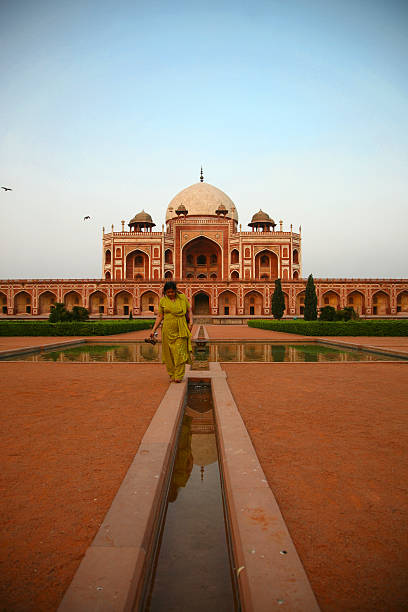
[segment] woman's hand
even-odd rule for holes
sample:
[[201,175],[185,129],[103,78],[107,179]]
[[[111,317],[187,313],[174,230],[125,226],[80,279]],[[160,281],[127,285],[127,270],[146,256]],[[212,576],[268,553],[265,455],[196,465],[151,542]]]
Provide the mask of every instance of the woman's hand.
[[190,332],[192,332],[193,324],[194,323],[190,322],[188,324],[188,328]]

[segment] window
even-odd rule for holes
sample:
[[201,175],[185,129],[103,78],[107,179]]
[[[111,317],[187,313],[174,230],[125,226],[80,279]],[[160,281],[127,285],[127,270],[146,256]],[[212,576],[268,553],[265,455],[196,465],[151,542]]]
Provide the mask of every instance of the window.
[[165,253],[165,263],[172,264],[173,262],[172,251],[170,250],[166,250]]
[[149,311],[154,312],[154,306],[153,304],[149,304],[149,308],[148,306]]
[[299,259],[298,252],[299,251],[295,250],[293,252],[293,263],[297,264],[299,263]]
[[142,266],[143,264],[143,257],[141,255],[137,255],[135,258],[135,266]]
[[31,307],[32,306],[28,305],[26,307],[26,313],[29,314],[31,313]]
[[212,254],[210,260],[211,264],[216,264],[217,262],[217,256],[216,254]]
[[229,315],[229,306],[224,306],[224,315]]
[[187,264],[189,265],[193,265],[193,259],[192,255],[187,255],[186,260]]
[[231,262],[232,264],[236,264],[239,263],[239,253],[237,250],[233,250],[231,253]]
[[3,306],[2,309],[3,314],[7,314],[7,306]]
[[200,274],[196,277],[199,279],[206,279],[206,275],[204,274]]
[[261,266],[268,266],[269,264],[269,257],[265,255],[264,255],[262,256],[261,257]]
[[102,314],[104,313],[104,307],[105,306],[101,305],[99,307],[99,313]]
[[199,255],[197,258],[197,265],[205,265],[207,261],[206,256],[204,255]]
[[254,315],[255,314],[254,310],[254,306],[250,306],[250,315]]
[[110,250],[107,250],[105,253],[105,263],[107,264],[111,264],[111,254]]
[[128,305],[124,305],[124,315],[128,315],[129,313],[129,307]]
[[187,275],[187,279],[192,279],[193,278],[193,274],[192,273],[188,273]]
[[210,278],[214,280],[217,279],[217,275],[214,273],[213,272],[210,276]]

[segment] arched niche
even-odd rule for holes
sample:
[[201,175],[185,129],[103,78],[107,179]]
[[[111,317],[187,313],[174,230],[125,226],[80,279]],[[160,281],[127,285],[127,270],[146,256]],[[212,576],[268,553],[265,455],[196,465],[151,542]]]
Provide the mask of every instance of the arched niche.
[[293,278],[294,280],[298,280],[299,278],[299,273],[296,269],[293,273]]
[[172,250],[168,249],[166,249],[165,254],[165,263],[169,264],[173,264],[173,255]]
[[231,272],[231,279],[234,280],[238,280],[239,278],[239,272],[234,270],[234,271]]
[[347,296],[347,306],[353,307],[356,313],[360,315],[365,313],[365,300],[364,295],[359,291],[355,290],[350,292]]
[[8,314],[7,303],[7,296],[5,293],[1,292],[0,293],[0,310],[2,314]]
[[107,298],[106,294],[99,290],[98,290],[89,295],[89,309],[90,314],[107,314]]
[[130,252],[126,257],[126,280],[145,279],[149,279],[149,258],[147,254],[143,251],[139,249]]
[[170,280],[173,278],[173,273],[170,271],[166,271],[165,274],[165,279]]
[[299,264],[299,253],[297,249],[294,249],[293,252],[293,263],[295,264]]
[[55,293],[48,291],[43,292],[39,297],[39,314],[49,314],[51,310],[51,305],[57,301],[57,297]]
[[187,279],[187,274],[192,274],[196,278],[202,273],[207,278],[213,273],[217,274],[217,278],[221,278],[222,269],[221,264],[222,255],[220,246],[214,241],[202,236],[192,240],[185,245],[182,252],[182,277]]
[[141,311],[144,313],[152,313],[154,314],[158,312],[159,300],[159,296],[155,292],[151,291],[146,291],[148,292],[143,293],[140,299],[141,307]]
[[233,316],[237,314],[237,298],[236,294],[231,291],[227,290],[221,293],[218,298],[219,312],[220,315],[229,315]]
[[334,291],[330,290],[322,294],[321,299],[321,303],[320,307],[330,306],[336,309],[336,310],[340,308],[340,297],[338,293]]
[[295,311],[296,309],[296,314],[303,315],[304,311],[305,291],[303,290],[296,295],[296,306]]
[[245,295],[244,302],[244,313],[248,315],[261,315],[263,310],[263,295],[256,291],[250,291]]
[[111,280],[111,275],[110,271],[106,271],[105,276],[105,280]]
[[110,249],[107,249],[105,252],[105,265],[110,265],[111,263],[111,253]]
[[255,278],[258,279],[265,278],[273,280],[278,278],[278,258],[276,254],[268,249],[264,249],[264,250],[258,253],[255,258]]
[[68,291],[64,296],[64,303],[65,307],[67,310],[71,310],[75,306],[80,306],[82,302],[82,298],[80,294],[76,291]]
[[201,291],[196,293],[193,297],[193,313],[197,315],[205,315],[210,313],[210,299],[208,294]]
[[231,264],[238,264],[239,262],[239,252],[237,249],[233,249],[231,252]]
[[129,292],[125,291],[120,291],[115,295],[114,300],[114,310],[115,314],[120,315],[128,316],[132,312],[133,306],[133,297]]
[[390,313],[390,299],[388,294],[380,290],[373,294],[372,299],[372,307],[374,315],[386,315]]
[[402,290],[397,296],[397,313],[408,313],[408,291],[406,290]]
[[24,291],[19,291],[14,297],[14,310],[15,314],[31,314],[31,296],[28,292]]

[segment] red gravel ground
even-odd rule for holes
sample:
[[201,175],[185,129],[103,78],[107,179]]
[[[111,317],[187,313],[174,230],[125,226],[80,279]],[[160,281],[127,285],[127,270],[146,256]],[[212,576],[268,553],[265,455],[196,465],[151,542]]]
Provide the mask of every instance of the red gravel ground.
[[2,527],[0,589],[0,610],[10,612],[48,612],[56,609],[86,550],[93,539],[124,477],[155,411],[168,387],[167,377],[164,367],[158,364],[68,364],[19,362],[15,363],[0,363],[2,410],[1,443],[0,447],[2,491],[0,513]]
[[228,381],[269,483],[276,497],[322,610],[330,612],[407,610],[408,592],[407,570],[408,566],[408,452],[407,435],[408,363],[397,363],[263,364],[222,364],[228,375]]
[[268,340],[292,342],[299,339],[305,339],[310,340],[310,338],[302,335],[284,333],[248,327],[247,325],[205,325],[205,327],[211,340],[233,340],[237,341],[246,340]]

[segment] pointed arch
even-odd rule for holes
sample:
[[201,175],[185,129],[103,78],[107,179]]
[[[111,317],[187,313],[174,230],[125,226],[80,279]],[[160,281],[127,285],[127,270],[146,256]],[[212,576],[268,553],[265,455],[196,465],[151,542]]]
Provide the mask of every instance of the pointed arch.
[[365,296],[361,291],[357,290],[351,290],[347,295],[347,306],[354,308],[355,312],[360,315],[365,313]]
[[157,313],[158,311],[159,302],[160,298],[158,294],[152,290],[148,290],[143,293],[140,297],[140,302],[141,312],[150,313]]
[[76,291],[72,290],[66,292],[63,298],[64,304],[66,309],[68,310],[72,310],[73,306],[78,306],[82,305],[82,296]]
[[372,299],[372,306],[374,315],[385,315],[390,314],[390,295],[383,290],[378,290],[373,294]]
[[266,248],[256,254],[255,259],[255,278],[260,279],[266,276],[266,278],[273,280],[278,278],[279,272],[279,263],[277,254],[270,249]]
[[49,314],[51,310],[51,305],[57,301],[57,296],[55,293],[48,290],[45,290],[40,294],[39,299],[39,311],[38,309],[39,314]]
[[114,297],[114,313],[118,315],[122,315],[126,316],[130,314],[133,310],[133,297],[131,293],[125,290],[121,290],[116,293]]
[[100,290],[96,290],[90,294],[89,299],[89,306],[88,311],[89,309],[90,314],[107,314],[107,296],[104,292]]
[[126,254],[125,275],[126,280],[134,280],[140,278],[145,279],[149,279],[149,273],[150,257],[142,248],[137,248]]
[[31,307],[32,299],[30,294],[26,290],[21,290],[15,294],[14,299],[14,310],[15,314],[31,314]]
[[408,313],[408,290],[401,290],[397,295],[397,313]]
[[261,293],[255,290],[250,290],[245,294],[244,299],[244,313],[248,315],[261,315],[263,312],[263,297]]
[[233,291],[229,290],[225,290],[219,294],[218,299],[218,306],[220,315],[229,315],[233,316],[237,314],[237,295]]
[[7,303],[7,296],[4,292],[0,291],[0,305],[1,313],[4,314],[8,314]]
[[329,290],[324,292],[321,296],[321,302],[320,306],[322,307],[327,306],[331,306],[336,309],[336,310],[340,308],[340,297],[339,293],[331,289]]

